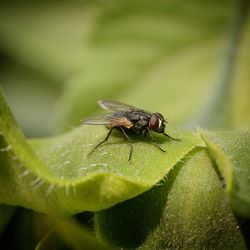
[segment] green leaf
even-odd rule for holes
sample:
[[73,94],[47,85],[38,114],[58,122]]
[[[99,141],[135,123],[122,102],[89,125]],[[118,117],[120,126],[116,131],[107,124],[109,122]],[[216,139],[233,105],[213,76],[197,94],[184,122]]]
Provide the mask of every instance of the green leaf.
[[113,98],[150,110],[160,111],[168,117],[172,125],[179,125],[190,121],[192,127],[197,125],[197,119],[192,119],[199,107],[203,104],[208,92],[213,89],[216,83],[212,84],[214,80],[220,58],[218,51],[226,42],[225,29],[227,29],[232,7],[232,2],[205,1],[201,3],[196,0],[192,0],[187,3],[177,0],[167,2],[159,0],[154,3],[147,0],[143,5],[130,0],[125,2],[111,0],[104,4],[98,2],[56,3],[38,3],[25,5],[21,8],[17,5],[7,5],[0,10],[0,42],[5,52],[16,60],[32,68],[36,68],[47,75],[51,75],[56,79],[65,79],[65,86],[57,106],[55,131],[68,129],[73,125],[78,125],[80,119],[97,111],[96,99]]
[[[212,88],[206,84],[214,78],[215,62],[217,59],[216,47],[219,41],[213,41],[193,47],[184,48],[180,55],[179,53],[160,58],[157,62],[151,58],[146,59],[151,62],[148,66],[142,65],[136,65],[137,62],[125,62],[121,59],[125,56],[123,55],[119,58],[114,57],[110,63],[106,66],[107,56],[110,56],[110,52],[106,51],[102,52],[98,51],[96,56],[98,61],[95,65],[88,64],[83,72],[76,75],[66,82],[66,87],[64,93],[58,103],[58,127],[68,128],[73,124],[78,124],[81,119],[85,116],[95,112],[98,108],[95,100],[106,98],[115,98],[143,109],[154,111],[159,111],[167,117],[169,121],[169,126],[173,127],[190,121],[190,124],[197,125],[197,121],[194,121],[192,116],[196,113],[197,108],[203,104],[204,100],[204,95],[207,95],[207,89]],[[148,52],[140,49],[142,61],[147,60],[142,56]],[[187,85],[183,85],[191,75],[193,80]],[[104,54],[103,58],[98,58],[99,53]],[[133,57],[135,52],[131,51],[131,57]],[[93,67],[98,73],[97,75],[93,71]],[[126,68],[126,76],[122,75]],[[84,93],[90,93],[87,97]],[[119,52],[112,52],[116,55]],[[109,65],[116,65],[110,68]],[[179,72],[182,67],[181,75]]]
[[[41,212],[56,215],[71,215],[85,210],[98,211],[109,208],[96,216],[98,236],[112,245],[145,249],[177,248],[200,249],[244,249],[244,228],[239,228],[240,222],[235,220],[233,212],[249,217],[249,132],[202,133],[204,141],[198,135],[191,132],[175,132],[169,128],[179,126],[191,128],[198,126],[223,129],[249,126],[249,22],[246,18],[249,4],[247,0],[237,1],[202,1],[193,0],[186,2],[178,0],[137,1],[110,0],[105,2],[95,1],[73,2],[46,2],[37,3],[25,2],[13,4],[5,3],[0,9],[0,33],[1,61],[20,64],[29,71],[35,70],[35,78],[20,74],[16,76],[18,84],[9,100],[19,108],[17,119],[25,128],[27,135],[38,133],[31,131],[30,119],[34,119],[44,133],[48,133],[49,123],[56,117],[56,133],[67,129],[71,131],[60,136],[44,139],[26,140],[16,124],[6,103],[0,94],[0,160],[1,164],[0,187],[0,203],[23,206]],[[96,100],[105,98],[116,99],[145,109],[163,113],[169,119],[168,133],[183,140],[179,142],[169,141],[157,135],[156,140],[168,151],[164,154],[144,139],[134,138],[134,151],[131,164],[128,163],[129,145],[119,133],[112,134],[110,140],[87,158],[87,155],[95,145],[105,138],[107,130],[100,127],[78,127],[72,130],[72,126],[78,125],[80,119],[97,111]],[[34,82],[40,77],[51,83],[65,83],[65,88],[59,90],[62,94],[57,103],[56,113],[48,109],[53,102],[48,102],[48,93],[52,92],[41,84],[30,98],[31,86],[26,89],[22,82]],[[20,221],[20,239],[32,247],[35,238],[29,230],[23,230],[27,220],[30,224],[34,221],[31,216]],[[71,241],[81,242],[81,234],[65,222],[60,226],[64,232],[61,237]],[[11,80],[17,69],[8,74],[8,66],[0,68],[0,83],[6,78],[5,90],[12,87]],[[44,248],[60,243],[52,232],[41,244]],[[232,20],[237,2],[239,23]],[[227,35],[231,21],[236,32]],[[29,109],[25,106],[25,114],[20,109],[27,101]],[[51,111],[49,119],[42,110]],[[27,242],[27,236],[34,240]],[[220,63],[225,56],[224,64]],[[36,109],[35,102],[40,108]]]
[[250,118],[249,114],[250,100],[250,83],[249,85],[250,74],[249,70],[250,66],[250,49],[249,45],[250,41],[250,18],[248,18],[247,22],[243,30],[243,34],[240,48],[236,60],[236,64],[235,73],[233,79],[233,85],[230,92],[231,96],[231,117],[233,128],[250,127]]
[[73,219],[67,219],[43,218],[48,221],[48,223],[53,225],[55,228],[45,235],[41,241],[37,244],[36,250],[42,250],[54,248],[59,249],[65,249],[66,245],[70,249],[76,249],[82,250],[80,249],[99,250],[103,250],[108,249],[95,238],[94,234],[92,234],[85,228]]
[[203,128],[216,129],[231,129],[240,128],[250,125],[248,112],[249,104],[249,95],[250,91],[248,81],[250,57],[249,48],[250,35],[249,6],[249,2],[246,0],[242,0],[237,2],[235,14],[228,37],[228,41],[226,47],[223,66],[218,75],[217,79],[217,83],[209,93],[207,93],[207,97],[204,99],[204,103],[198,109],[200,110],[195,118]]
[[63,243],[60,237],[56,234],[55,230],[51,230],[42,238],[36,246],[35,250],[40,250],[53,249],[53,248],[57,250],[64,250],[66,246]]
[[126,201],[106,210],[96,213],[95,221],[98,237],[109,244],[127,249],[201,249],[247,249],[232,210],[227,202],[227,198],[206,149],[199,149],[197,148],[186,156],[182,163],[178,163],[170,173],[166,177],[167,181],[161,185],[155,187],[136,198]]
[[[104,12],[99,21],[99,25],[93,35],[95,39],[87,55],[82,70],[72,76],[66,83],[66,87],[58,106],[58,112],[57,129],[68,129],[70,125],[75,125],[84,116],[96,111],[96,100],[106,98],[115,98],[149,110],[158,110],[166,114],[172,125],[179,125],[191,119],[192,125],[197,125],[196,119],[192,121],[192,117],[203,103],[208,91],[216,85],[211,83],[214,79],[218,58],[218,51],[222,41],[218,37],[218,30],[222,29],[224,22],[228,16],[228,9],[214,3],[214,9],[220,8],[223,18],[216,26],[210,24],[219,18],[208,12],[206,16],[207,20],[206,27],[193,24],[185,10],[186,6],[179,2],[168,5],[163,2],[156,5],[148,3],[140,7],[145,11],[126,13],[119,5],[115,5],[110,11]],[[200,12],[204,11],[204,3],[198,6]],[[157,28],[160,35],[156,35],[155,26]],[[149,29],[149,25],[154,25],[153,29]],[[172,15],[173,8],[177,15]],[[161,12],[165,7],[166,13]],[[146,14],[150,9],[151,15]],[[87,97],[85,93],[90,93]]]
[[88,4],[79,2],[78,3],[56,2],[44,2],[36,3],[28,2],[17,3],[16,1],[15,5],[9,4],[5,4],[0,11],[0,45],[9,56],[33,69],[43,73],[56,80],[61,80],[69,75],[73,69],[73,71],[82,64],[82,59],[88,46],[88,40],[99,12],[98,8],[88,7]]
[[[54,83],[54,81],[45,76],[19,65],[12,63],[5,63],[0,69],[0,82],[13,113],[23,131],[28,137],[37,136],[45,136],[51,133],[53,122],[51,118],[53,111],[51,108],[59,94],[60,90],[60,85]],[[47,121],[45,125],[45,121]]]
[[250,191],[250,164],[249,166],[250,158],[250,135],[249,130],[244,130],[232,132],[219,132],[214,133],[202,132],[202,136],[206,143],[208,148],[209,153],[215,162],[221,175],[225,180],[227,193],[229,197],[231,205],[236,212],[243,216],[250,217],[250,199],[249,195]]
[[75,129],[63,135],[53,138],[27,141],[17,126],[4,99],[1,94],[0,99],[1,150],[0,155],[3,164],[0,179],[0,201],[7,204],[20,205],[44,213],[68,215],[84,211],[95,211],[109,207],[117,203],[133,197],[149,189],[162,179],[172,168],[179,161],[189,152],[202,142],[198,134],[187,132],[170,133],[181,139],[181,142],[173,141],[158,136],[157,139],[161,145],[168,152],[164,153],[146,140],[137,139],[134,143],[134,151],[131,164],[128,160],[130,147],[120,133],[114,133],[110,142],[96,150],[91,156],[87,156],[91,149],[104,138],[107,132],[103,127],[83,126]]

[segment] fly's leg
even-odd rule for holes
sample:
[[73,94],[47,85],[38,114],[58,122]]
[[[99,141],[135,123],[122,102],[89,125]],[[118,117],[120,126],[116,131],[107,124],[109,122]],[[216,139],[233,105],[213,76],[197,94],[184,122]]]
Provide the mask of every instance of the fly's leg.
[[105,139],[96,145],[88,154],[88,156],[94,152],[99,146],[108,140],[111,134],[114,127],[112,127],[108,133]]
[[153,137],[152,133],[151,132],[148,127],[147,131],[148,129],[148,134],[151,139],[151,142],[158,148],[163,152],[166,152],[166,150],[162,149],[158,143],[157,143]]
[[182,140],[178,139],[174,138],[169,135],[165,133],[164,134],[165,136],[173,140],[180,141]]
[[128,135],[126,134],[125,130],[121,127],[118,128],[122,131],[122,132],[126,138],[127,138],[130,143],[130,152],[128,161],[130,162],[130,161],[132,157],[133,148],[132,141]]

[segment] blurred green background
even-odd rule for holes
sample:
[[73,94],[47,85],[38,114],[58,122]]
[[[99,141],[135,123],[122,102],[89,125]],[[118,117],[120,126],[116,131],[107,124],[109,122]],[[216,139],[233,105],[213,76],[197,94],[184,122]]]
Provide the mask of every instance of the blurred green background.
[[[123,101],[149,110],[162,112],[169,120],[170,126],[194,128],[198,126],[217,128],[246,126],[250,122],[245,113],[247,108],[249,87],[245,82],[249,74],[244,71],[245,64],[249,65],[249,21],[236,20],[240,1],[182,1],[178,0],[160,1],[110,1],[53,1],[35,2],[29,1],[1,3],[0,14],[0,53],[1,57],[0,82],[18,122],[28,137],[46,136],[59,133],[79,124],[80,119],[97,111],[97,100],[106,98]],[[221,121],[221,115],[211,118],[211,108],[217,110],[218,99],[230,104],[229,121]],[[233,57],[234,69],[230,69],[230,52],[240,54],[241,50],[248,53],[248,57]],[[234,111],[241,119],[235,119]],[[242,20],[246,15],[243,7]],[[238,39],[232,39],[233,32]],[[242,85],[240,90],[236,86]]]

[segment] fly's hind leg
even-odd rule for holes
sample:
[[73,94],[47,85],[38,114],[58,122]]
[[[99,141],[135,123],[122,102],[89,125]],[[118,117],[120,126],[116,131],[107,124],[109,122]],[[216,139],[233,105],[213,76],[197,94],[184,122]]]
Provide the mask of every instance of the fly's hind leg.
[[126,134],[125,130],[121,127],[118,128],[122,131],[122,132],[126,138],[127,138],[130,143],[130,152],[128,160],[130,163],[130,161],[132,157],[133,148],[132,141],[128,135]]
[[153,136],[150,130],[148,128],[148,134],[151,139],[151,142],[158,148],[163,152],[165,152],[167,151],[162,148],[160,146],[155,140],[153,137]]
[[113,127],[112,127],[106,136],[104,140],[97,144],[88,154],[88,156],[94,152],[99,146],[108,140],[111,134],[113,129],[115,128]]

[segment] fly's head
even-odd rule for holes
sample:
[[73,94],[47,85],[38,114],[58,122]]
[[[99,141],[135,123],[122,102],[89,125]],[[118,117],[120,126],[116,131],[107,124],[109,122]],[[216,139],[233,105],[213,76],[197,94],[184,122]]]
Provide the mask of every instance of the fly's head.
[[167,122],[164,118],[160,113],[153,113],[150,117],[148,127],[149,125],[149,129],[158,133],[164,133],[165,129],[165,123]]

